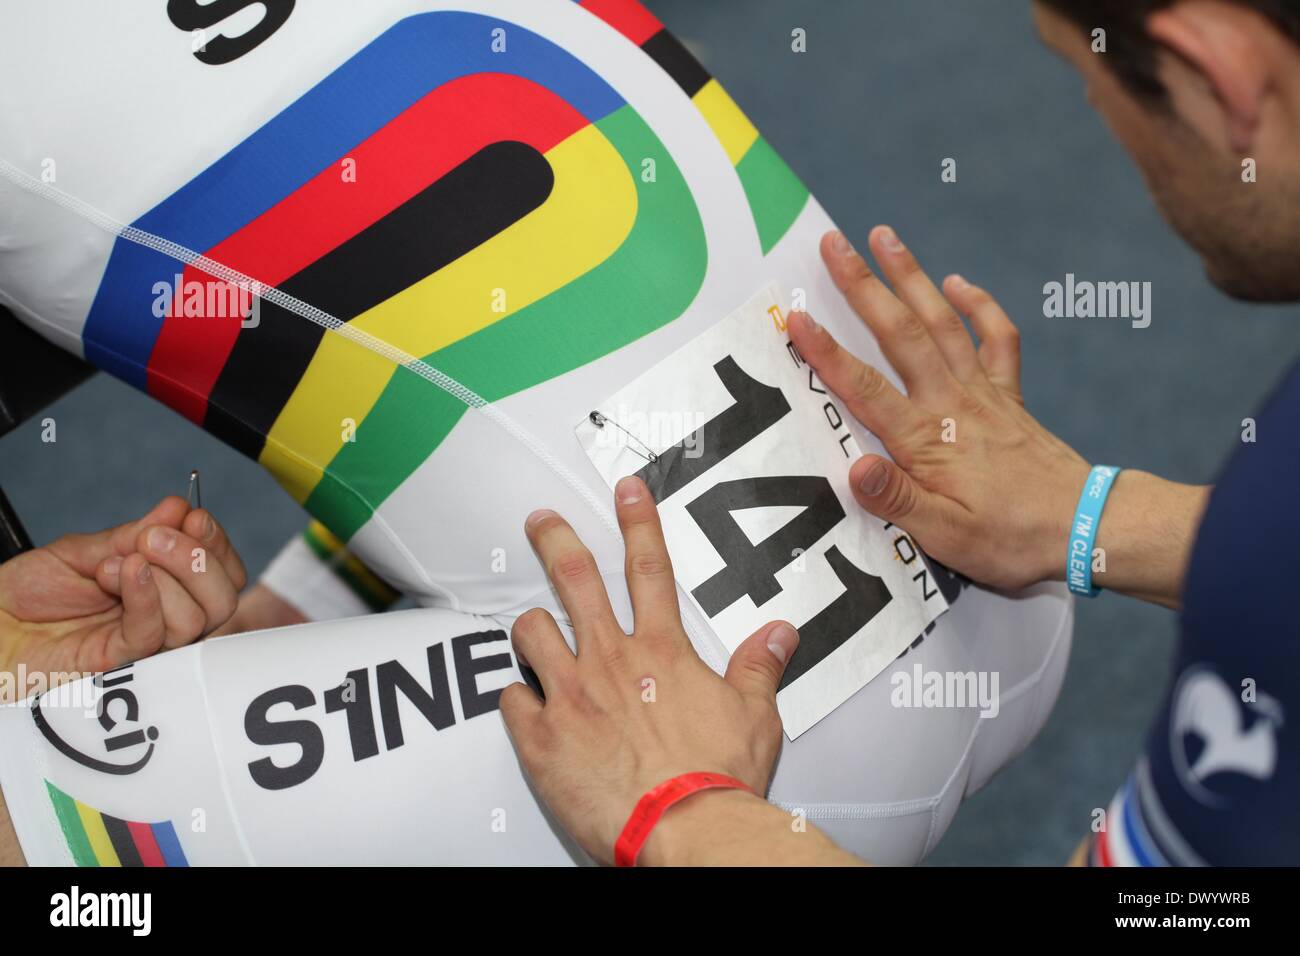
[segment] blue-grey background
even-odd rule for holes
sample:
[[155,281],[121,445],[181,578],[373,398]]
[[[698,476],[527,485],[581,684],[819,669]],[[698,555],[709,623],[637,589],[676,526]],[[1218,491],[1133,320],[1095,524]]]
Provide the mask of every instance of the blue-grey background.
[[[1138,467],[1184,482],[1209,482],[1239,439],[1240,426],[1300,350],[1300,320],[1294,309],[1232,303],[1207,285],[1197,260],[1162,223],[1131,164],[1084,102],[1078,76],[1041,46],[1033,30],[1028,0],[859,0],[855,2],[650,0],[649,5],[701,58],[861,248],[871,225],[890,222],[935,273],[960,272],[993,292],[1023,330],[1025,397],[1031,410],[1090,460]],[[1060,701],[1045,731],[1025,754],[965,806],[930,861],[945,864],[1052,864],[1062,862],[1126,772],[1164,685],[1177,622],[1173,614],[1114,596],[1080,604],[1071,666]],[[57,443],[43,444],[35,422],[0,440],[0,480],[37,541],[134,518],[166,492],[183,493],[190,468],[203,471],[205,501],[222,519],[255,574],[306,516],[260,469],[152,401],[101,374],[49,411],[57,422]],[[1154,307],[1151,328],[1134,331],[1126,321],[1043,319],[1041,287],[1071,271],[1082,279],[1151,281]],[[940,183],[940,162],[947,156],[958,160],[958,183]],[[795,26],[807,30],[807,53],[793,54],[789,43]]]

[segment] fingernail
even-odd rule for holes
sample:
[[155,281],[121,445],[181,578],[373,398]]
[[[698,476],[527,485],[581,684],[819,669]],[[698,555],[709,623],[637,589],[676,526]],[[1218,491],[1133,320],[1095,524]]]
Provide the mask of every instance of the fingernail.
[[869,497],[873,497],[881,493],[888,483],[889,474],[887,464],[882,460],[875,463],[864,476],[859,485],[860,492]]
[[137,580],[142,584],[149,582],[152,576],[151,567],[148,563],[145,563],[137,573]]
[[831,247],[833,252],[840,256],[847,256],[851,255],[855,252],[854,248],[842,231],[837,230],[832,234]]
[[176,536],[174,531],[162,528],[153,528],[148,533],[147,542],[149,549],[157,553],[167,553],[175,546]]
[[525,526],[530,529],[546,519],[557,516],[555,511],[547,509],[543,509],[532,512],[527,518]]
[[801,312],[802,320],[805,324],[808,331],[815,334],[821,332],[822,328],[819,324],[809,313]]
[[881,245],[888,251],[893,252],[899,252],[903,251],[905,247],[895,232],[891,227],[886,226],[881,228],[879,235]]
[[210,541],[214,535],[216,528],[215,523],[210,515],[205,515],[202,530],[202,539],[205,541]]
[[115,576],[119,574],[123,560],[121,557],[114,556],[108,559],[104,562],[103,569],[104,573],[110,576]]
[[631,505],[641,500],[645,486],[641,480],[635,476],[626,476],[616,484],[616,499],[620,505]]
[[773,629],[769,634],[767,640],[767,646],[770,652],[780,660],[783,665],[787,663],[797,647],[799,640],[799,636],[793,627],[788,624],[782,623]]
[[969,285],[968,281],[958,274],[954,274],[949,277],[949,281],[952,287],[958,290],[965,290]]

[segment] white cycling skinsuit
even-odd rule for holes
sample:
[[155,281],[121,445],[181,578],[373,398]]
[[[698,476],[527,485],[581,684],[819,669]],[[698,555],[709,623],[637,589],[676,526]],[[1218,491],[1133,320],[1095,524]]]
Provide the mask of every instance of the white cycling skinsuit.
[[[1068,657],[1073,608],[1059,585],[1008,596],[969,586],[917,553],[906,535],[861,513],[846,487],[848,457],[882,446],[824,392],[784,338],[784,311],[803,306],[862,358],[888,370],[873,339],[829,282],[816,247],[832,221],[706,70],[634,0],[337,0],[11,3],[0,39],[0,302],[48,338],[146,391],[263,464],[339,543],[421,609],[220,639],[160,655],[0,712],[0,784],[28,861],[35,864],[560,863],[582,860],[531,795],[496,709],[499,690],[519,675],[507,638],[514,618],[538,604],[565,618],[522,532],[525,515],[541,506],[561,512],[593,552],[621,620],[631,623],[609,484],[621,474],[642,471],[663,509],[687,630],[701,656],[716,669],[755,622],[785,617],[805,636],[779,697],[788,736],[769,796],[875,863],[915,863],[937,843],[961,801],[1029,743],[1055,703]],[[932,701],[919,688],[932,675],[990,679],[996,700]]]

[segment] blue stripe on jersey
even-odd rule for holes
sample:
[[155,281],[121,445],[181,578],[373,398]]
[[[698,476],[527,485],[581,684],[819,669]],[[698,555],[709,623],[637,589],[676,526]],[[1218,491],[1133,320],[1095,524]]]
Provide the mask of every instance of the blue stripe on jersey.
[[[137,227],[203,253],[267,211],[438,86],[463,76],[486,72],[514,74],[546,86],[594,123],[625,104],[618,93],[577,58],[540,36],[506,21],[470,13],[443,11],[415,15],[397,23],[205,171],[134,223]],[[83,335],[87,360],[143,390],[147,364],[164,319],[153,315],[153,283],[170,279],[181,269],[170,256],[118,239],[89,314]],[[493,52],[494,30],[504,30],[505,52]]]
[[188,861],[181,846],[173,825],[169,820],[152,825],[153,836],[164,858],[167,867],[189,867]]
[[1131,773],[1125,785],[1121,799],[1124,830],[1133,853],[1139,864],[1145,867],[1154,867],[1167,865],[1146,828],[1141,816],[1140,805],[1135,796],[1135,779]]

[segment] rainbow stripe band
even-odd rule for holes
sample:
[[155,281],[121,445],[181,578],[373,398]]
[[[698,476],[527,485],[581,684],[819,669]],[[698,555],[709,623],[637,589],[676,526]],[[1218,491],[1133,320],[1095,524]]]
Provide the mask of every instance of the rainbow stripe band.
[[46,780],[46,786],[55,813],[76,864],[83,867],[147,866],[185,867],[189,865],[171,821],[151,824],[124,820],[104,813],[74,799]]
[[764,256],[768,253],[792,225],[809,200],[809,191],[707,69],[637,0],[576,0],[582,7],[603,20],[644,51],[677,83],[703,116],[730,159],[746,195]]
[[[606,355],[680,316],[703,283],[708,253],[702,221],[684,178],[655,134],[613,88],[572,55],[534,33],[493,18],[456,11],[433,11],[401,20],[134,224],[298,298],[436,368],[488,402],[499,401]],[[357,532],[396,488],[423,464],[466,412],[465,402],[347,339],[264,301],[256,325],[244,325],[245,302],[158,250],[118,239],[83,331],[87,359],[165,402],[265,466],[306,510],[344,541]],[[509,52],[494,53],[482,38],[510,26]],[[658,160],[653,182],[640,178],[645,158]]]
[[345,545],[319,521],[312,521],[303,532],[303,540],[317,557],[331,569],[336,576],[374,612],[385,611],[400,599],[400,594],[376,575],[363,563],[348,551]]
[[[266,125],[132,225],[206,254],[306,185],[326,167],[332,166],[433,90],[470,74],[504,72],[538,81],[578,111],[590,124],[625,105],[616,92],[577,60],[540,37],[503,20],[471,14],[448,12],[413,16],[396,24]],[[176,261],[157,251],[119,239],[91,309],[84,334],[87,360],[138,387],[146,388],[151,355],[163,321],[152,312],[153,283],[175,272]],[[510,55],[496,55],[483,40],[495,28],[510,29]],[[258,270],[254,277],[266,284],[275,284]]]

